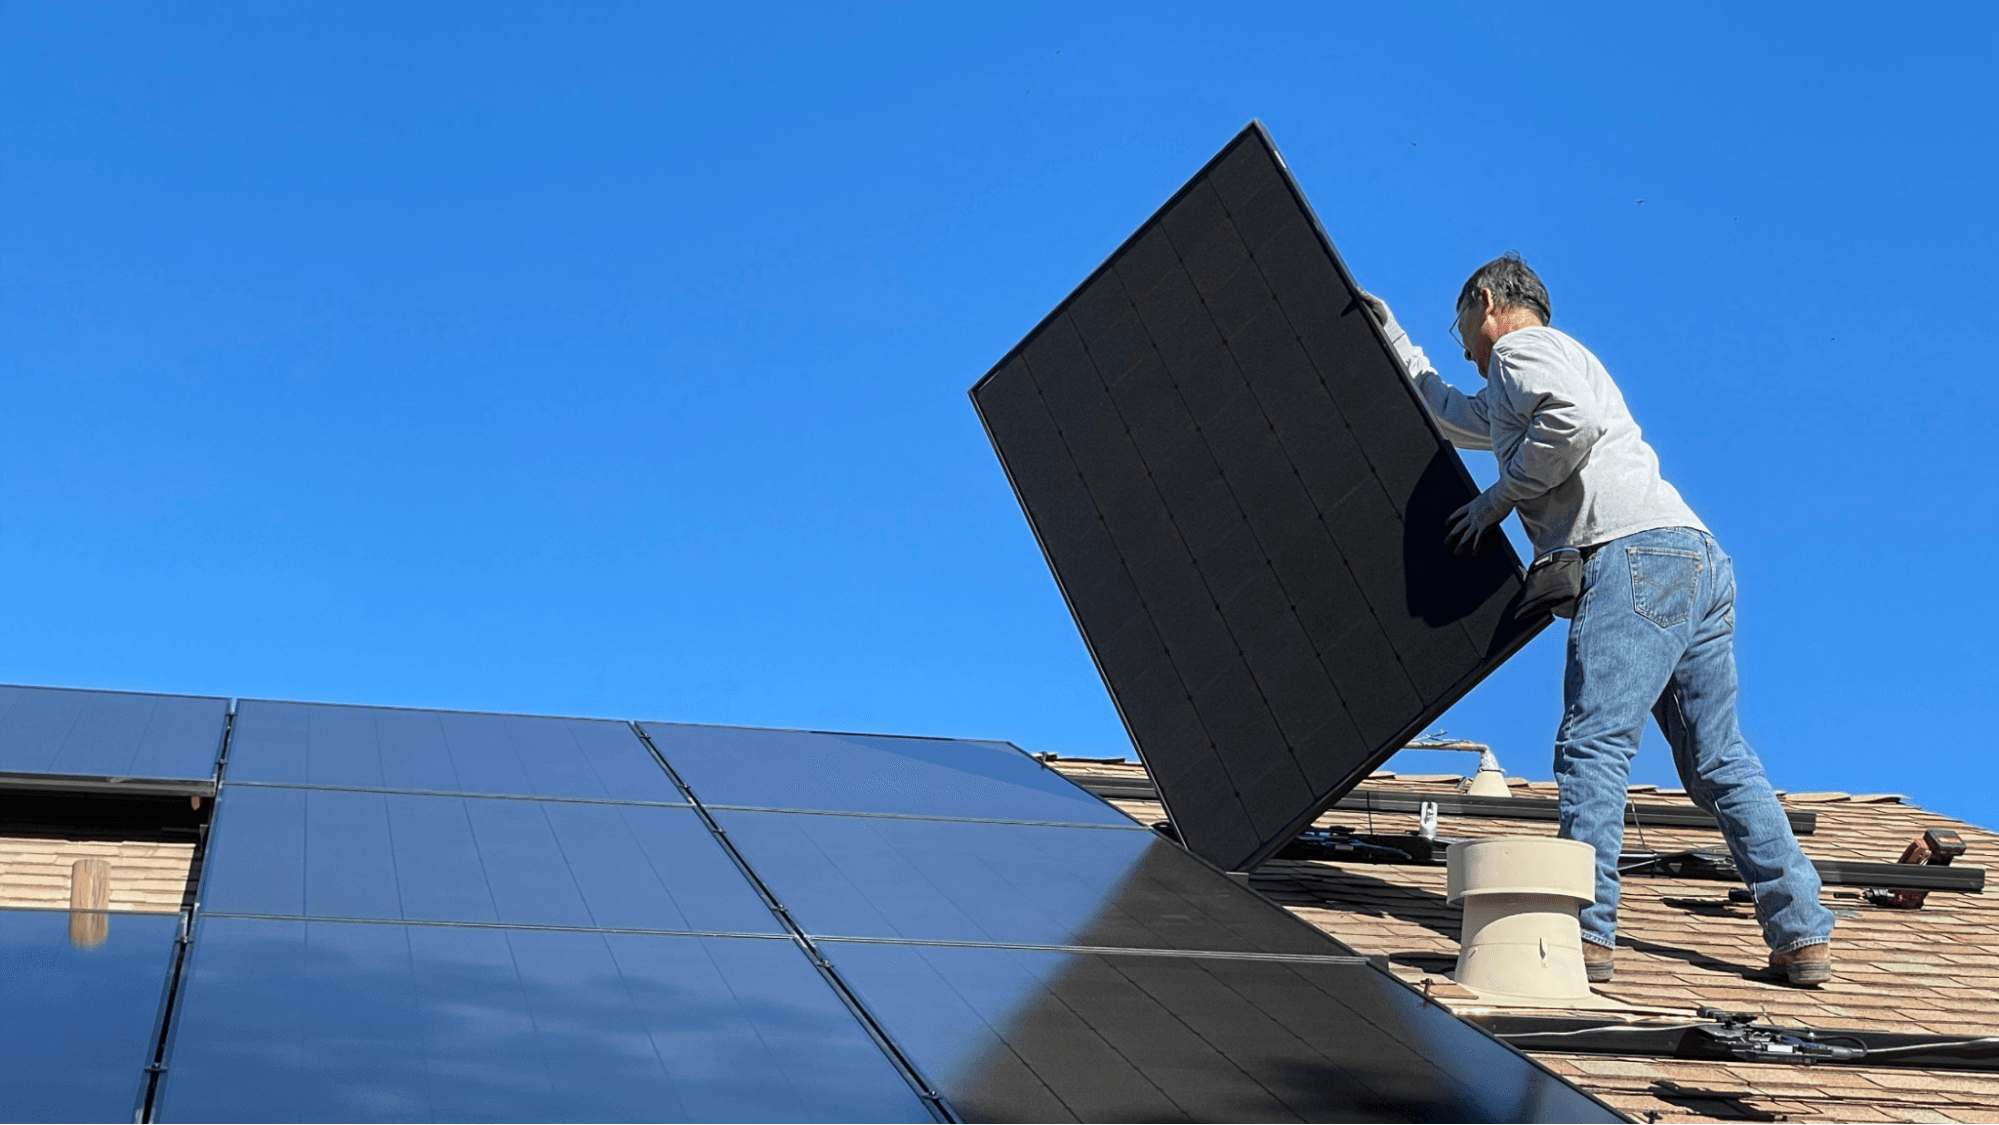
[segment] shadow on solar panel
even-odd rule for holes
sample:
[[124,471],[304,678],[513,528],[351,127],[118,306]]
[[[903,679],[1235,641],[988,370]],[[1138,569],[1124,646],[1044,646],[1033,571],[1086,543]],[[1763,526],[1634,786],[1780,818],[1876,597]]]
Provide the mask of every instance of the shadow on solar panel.
[[890,1028],[922,1028],[902,1041],[965,1121],[1612,1121],[1616,1113],[1368,964],[1263,961],[1218,957],[1144,957],[1088,951],[1027,951],[966,947],[923,949],[879,945],[839,949],[840,967]]
[[1082,634],[1185,844],[1215,864],[1242,871],[1261,863],[1537,633],[1547,620],[1516,618],[1522,568],[1509,546],[1460,560],[1444,544],[1445,518],[1478,490],[1414,393],[1347,271],[1262,126],[1252,123],[971,389],[971,396]]

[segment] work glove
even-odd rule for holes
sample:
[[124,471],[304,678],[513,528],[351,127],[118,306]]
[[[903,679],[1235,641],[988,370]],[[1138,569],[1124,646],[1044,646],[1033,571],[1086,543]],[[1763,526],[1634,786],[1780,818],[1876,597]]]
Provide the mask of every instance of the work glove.
[[1416,379],[1426,372],[1434,371],[1422,349],[1414,344],[1396,320],[1386,303],[1380,298],[1364,290],[1357,290],[1359,299],[1372,313],[1384,332],[1409,378]]
[[1450,515],[1445,538],[1458,557],[1479,557],[1485,554],[1501,534],[1498,524],[1513,510],[1513,504],[1501,495],[1501,484],[1496,484]]

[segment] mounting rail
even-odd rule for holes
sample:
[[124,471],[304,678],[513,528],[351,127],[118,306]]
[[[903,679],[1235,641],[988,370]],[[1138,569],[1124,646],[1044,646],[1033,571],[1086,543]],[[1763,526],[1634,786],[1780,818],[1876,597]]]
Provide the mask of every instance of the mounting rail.
[[[1558,802],[1551,798],[1513,797],[1477,797],[1461,794],[1433,794],[1360,788],[1339,799],[1330,808],[1341,811],[1418,814],[1424,802],[1436,804],[1439,815],[1522,820],[1549,821],[1559,820]],[[1720,830],[1715,817],[1701,808],[1686,805],[1642,804],[1626,806],[1626,823],[1652,828],[1691,828]],[[1160,795],[1149,779],[1079,777],[1071,775],[1069,779],[1095,795],[1108,799],[1157,801]],[[1817,816],[1815,812],[1786,810],[1793,832],[1803,836],[1815,832]]]

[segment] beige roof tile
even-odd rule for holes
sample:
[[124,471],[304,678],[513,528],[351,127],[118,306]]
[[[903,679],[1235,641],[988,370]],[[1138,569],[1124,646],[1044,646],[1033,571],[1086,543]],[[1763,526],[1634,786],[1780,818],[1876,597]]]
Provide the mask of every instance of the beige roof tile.
[[1664,1072],[1647,1062],[1607,1058],[1583,1057],[1573,1060],[1573,1067],[1582,1074],[1618,1077],[1635,1077],[1656,1078],[1665,1077]]

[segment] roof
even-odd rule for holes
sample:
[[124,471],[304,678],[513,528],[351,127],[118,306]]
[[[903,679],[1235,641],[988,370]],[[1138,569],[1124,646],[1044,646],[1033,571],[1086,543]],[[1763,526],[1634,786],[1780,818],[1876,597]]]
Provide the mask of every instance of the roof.
[[[1836,912],[1834,982],[1816,989],[1795,988],[1758,975],[1767,955],[1749,906],[1729,902],[1726,884],[1707,880],[1648,878],[1626,881],[1621,907],[1616,979],[1598,991],[1631,1004],[1686,1010],[1700,1005],[1767,1014],[1768,1023],[1960,1035],[1999,1035],[1999,899],[1986,895],[1932,892],[1921,910],[1879,908],[1862,901],[1857,887],[1826,887],[1825,900]],[[1640,1120],[1999,1121],[1999,1075],[1864,1067],[1710,1062],[1534,1052],[1543,1063]],[[1274,859],[1254,872],[1250,886],[1365,954],[1385,956],[1396,975],[1445,999],[1470,997],[1447,980],[1458,950],[1460,911],[1444,902],[1445,868]],[[1969,846],[1963,863],[1988,863],[1999,854],[1999,834],[1922,809],[1893,794],[1798,793],[1781,795],[1787,808],[1816,812],[1817,830],[1801,840],[1812,858],[1894,862],[1908,842],[1933,826],[1956,830]],[[1555,835],[1554,823],[1444,816],[1438,834],[1463,838]],[[1390,835],[1416,829],[1416,815],[1334,810],[1316,824]],[[1458,778],[1383,773],[1372,776],[1364,789],[1415,794],[1456,792]],[[1713,847],[1721,841],[1713,830],[1644,828],[1645,843],[1658,850]],[[1143,778],[1142,765],[1057,758],[1049,764],[1074,778]],[[1634,802],[1692,805],[1682,791],[1632,786]],[[1163,819],[1162,806],[1141,799],[1112,802],[1143,823]],[[1517,795],[1554,796],[1556,783],[1508,779]],[[1627,829],[1627,841],[1637,846],[1639,830]]]
[[[662,1090],[691,1117],[734,1112],[756,1090],[797,1118],[868,1105],[918,1113],[913,1092],[982,1119],[1344,1117],[1363,1104],[1414,1115],[1571,1120],[1615,1110],[1657,1120],[1999,1120],[1999,1076],[1961,1071],[1787,1066],[1532,1051],[1538,1067],[1437,1009],[1475,1002],[1448,979],[1459,938],[1442,868],[1273,859],[1240,886],[1143,827],[1163,817],[1157,802],[1095,799],[1060,775],[1099,791],[1150,792],[1144,768],[1123,761],[1029,758],[1007,743],[244,701],[231,711],[211,798],[77,772],[78,793],[51,790],[45,771],[0,803],[0,952],[38,970],[0,985],[65,991],[64,1019],[17,1026],[8,1053],[43,1081],[21,1104],[110,1114],[134,1097],[147,1120],[222,1109],[271,1118],[316,1115],[367,1093],[437,1117],[665,1115]],[[1982,1035],[1999,1023],[1999,913],[1979,895],[1934,892],[1922,912],[1877,908],[1834,886],[1840,977],[1826,989],[1795,990],[1758,977],[1763,953],[1753,920],[1715,881],[1645,879],[1628,886],[1619,979],[1603,991],[1636,1006],[1685,1011],[1700,1003],[1812,1027]],[[1959,831],[1977,863],[1999,837],[1885,795],[1793,794],[1786,803],[1818,817],[1807,849],[1820,860],[1888,861],[1926,827]],[[585,1041],[638,1020],[666,1065],[608,1088],[513,1089],[522,1073],[595,1054],[523,1039],[501,1051],[487,1032],[555,1015],[536,1035]],[[1363,789],[1390,805],[1453,792],[1458,777],[1374,775]],[[1552,835],[1553,823],[1446,815],[1443,836]],[[1344,807],[1318,822],[1386,836],[1415,829],[1417,816]],[[820,1029],[803,1055],[770,1047],[773,1013],[805,1006]],[[722,1085],[692,1085],[667,1060],[689,1049],[734,1060]],[[1713,830],[1656,826],[1630,834],[1658,851],[1715,845]],[[770,1077],[804,1056],[828,1064],[844,1060],[794,1090]],[[105,905],[77,911],[73,897],[109,858]],[[448,1091],[425,1077],[434,1066],[485,1068]],[[1686,805],[1685,794],[1638,786],[1638,809]],[[1549,797],[1554,784],[1514,780],[1516,791]],[[178,737],[209,744],[217,733],[194,723]],[[575,973],[621,987],[576,991]],[[366,1042],[366,1060],[333,1048]],[[378,1013],[348,1028],[349,1009]]]

